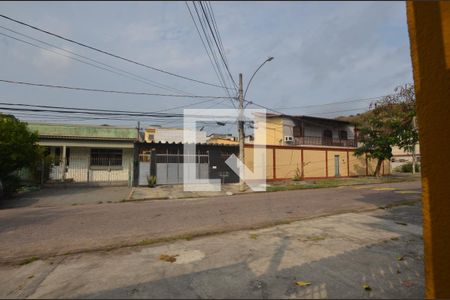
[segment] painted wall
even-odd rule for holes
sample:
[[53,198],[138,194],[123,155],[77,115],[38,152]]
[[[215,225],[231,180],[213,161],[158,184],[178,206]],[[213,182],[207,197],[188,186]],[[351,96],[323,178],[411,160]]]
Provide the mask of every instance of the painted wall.
[[[266,164],[265,162],[266,170],[266,179],[273,179],[273,149],[266,149]],[[254,171],[254,162],[253,147],[245,147],[244,151],[245,151],[245,164],[253,173]]]
[[[100,169],[90,168],[90,148],[70,147],[70,155],[69,164],[67,167],[66,179],[71,179],[75,182],[96,182],[119,181],[128,181],[133,164],[133,149],[123,149],[122,164],[122,168]],[[54,166],[51,171],[50,178],[54,180],[58,180],[62,179],[63,169],[62,171],[62,164],[59,166]]]
[[326,166],[325,151],[321,150],[304,150],[304,177],[326,177]]
[[275,166],[276,174],[277,178],[292,178],[296,175],[297,167],[301,175],[301,150],[279,149],[275,149],[276,157],[276,162]]
[[335,157],[336,155],[339,156],[339,172],[340,176],[349,176],[348,174],[348,170],[347,151],[328,151],[328,176],[330,177],[334,177],[335,175],[335,166],[336,168]]
[[349,152],[349,166],[350,176],[365,176],[366,174],[366,163],[365,156],[361,156],[359,157],[355,156],[353,152]]
[[[367,168],[365,156],[355,157],[353,149],[349,150],[347,155],[347,150],[320,148],[267,146],[266,166],[267,180],[273,179],[277,180],[294,178],[297,170],[302,171],[302,148],[303,150],[303,174],[305,179],[312,178],[327,178],[327,166],[328,168],[328,177],[335,177],[335,155],[339,155],[339,171],[340,177],[355,176],[366,176],[366,167],[371,176],[376,169],[377,160],[368,160]],[[247,167],[253,171],[253,148],[246,144],[245,153]],[[390,174],[390,162],[387,160],[383,162],[382,173],[384,175]],[[272,172],[275,171],[275,178]],[[275,152],[275,158],[272,156]],[[273,163],[275,161],[275,169]]]

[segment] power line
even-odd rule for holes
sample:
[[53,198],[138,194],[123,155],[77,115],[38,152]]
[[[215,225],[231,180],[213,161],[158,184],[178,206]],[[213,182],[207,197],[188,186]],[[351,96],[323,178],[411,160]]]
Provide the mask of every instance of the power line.
[[91,88],[75,87],[59,85],[55,85],[39,83],[34,83],[19,81],[8,80],[4,79],[0,79],[0,82],[11,84],[15,84],[31,86],[40,87],[53,88],[75,90],[80,91],[99,92],[121,94],[133,95],[148,96],[162,96],[167,97],[190,98],[197,98],[220,99],[228,99],[231,97],[216,96],[194,95],[189,95],[167,94],[149,93],[145,92],[125,91],[114,90],[98,89]]
[[120,76],[121,76],[134,79],[146,84],[163,89],[168,90],[174,90],[181,91],[174,88],[169,88],[171,89],[166,88],[150,83],[146,81],[137,79],[115,71],[87,62],[72,56],[63,54],[50,49],[45,48],[30,42],[11,36],[7,34],[3,33],[0,32],[0,35],[2,35],[15,40],[32,46],[52,53],[83,63],[102,70],[116,74]]
[[[221,48],[219,45],[213,30],[207,14],[203,5],[201,1],[199,3],[207,22],[207,24],[209,28],[215,43],[222,60],[231,79],[234,84],[235,88],[237,88],[237,85],[230,71],[226,60],[224,57],[224,52],[223,54]],[[218,30],[216,33],[217,33],[218,36]]]
[[[186,0],[185,3],[195,27],[201,41],[206,53],[207,53],[209,59],[215,73],[220,83],[221,81],[220,77],[219,72],[216,67],[210,54],[203,39],[201,34],[194,17],[188,4]],[[228,89],[225,89],[226,94],[230,95],[228,91]],[[233,101],[231,101],[233,105],[234,106],[235,106]]]
[[169,75],[191,81],[211,86],[224,88],[221,86],[214,84],[198,80],[177,74],[158,68],[145,64],[136,61],[128,58],[123,57],[101,49],[73,40],[40,28],[12,18],[4,15],[0,13],[0,17],[33,29],[61,39],[98,52],[115,58],[147,68],[156,71]]
[[[87,108],[80,108],[60,106],[38,105],[25,104],[21,103],[0,102],[0,105],[10,106],[29,107],[27,108],[5,107],[0,107],[1,110],[16,111],[42,112],[67,113],[74,114],[72,113],[81,114],[95,115],[108,116],[128,116],[137,117],[141,116],[146,117],[169,118],[181,118],[186,116],[183,114],[173,114],[158,112],[148,112],[134,111],[114,110],[101,109]],[[204,116],[201,115],[194,115],[200,118]],[[204,117],[208,117],[210,116],[205,115]]]
[[[188,93],[186,92],[167,85],[148,79],[144,77],[117,67],[104,63],[95,59],[90,58],[71,51],[47,42],[30,36],[11,29],[0,25],[0,28],[14,33],[21,36],[25,37],[29,39],[54,48],[64,52],[69,53],[76,56],[109,68],[125,73],[142,80],[137,80],[141,82],[143,80],[149,82],[151,86],[157,87],[166,90],[171,90],[183,93]],[[17,41],[24,42],[23,40],[17,39]],[[49,51],[49,50],[45,48],[41,48],[41,49]],[[60,53],[54,52],[53,53],[60,55]],[[69,56],[65,56],[71,59],[73,58]],[[29,45],[33,46],[35,45],[30,43]],[[11,36],[5,35],[10,38],[12,38]],[[134,79],[136,78],[128,77]],[[94,66],[96,65],[91,65]],[[148,82],[143,82],[146,83]]]
[[362,98],[349,100],[339,101],[332,102],[321,104],[308,105],[302,106],[282,107],[277,107],[277,109],[286,109],[301,108],[305,108],[323,106],[338,104],[341,104],[366,101],[371,101],[379,99],[388,95],[382,95],[382,96],[366,98]]
[[[212,42],[206,29],[206,25],[205,16],[201,17],[196,5],[193,1],[193,6],[199,21],[200,27],[201,27],[210,52],[213,59],[218,72],[219,78],[219,80],[223,86],[227,87],[225,90],[228,95],[231,96],[229,93],[228,88],[226,81],[221,69],[220,64],[216,55],[216,53],[213,49]],[[234,107],[234,102],[233,105]]]

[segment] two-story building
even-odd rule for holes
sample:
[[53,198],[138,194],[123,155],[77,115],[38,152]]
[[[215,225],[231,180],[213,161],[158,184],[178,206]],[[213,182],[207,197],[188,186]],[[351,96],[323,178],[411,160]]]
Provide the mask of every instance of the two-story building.
[[343,147],[357,147],[357,135],[355,126],[348,122],[344,121],[309,116],[295,115],[289,115],[266,113],[265,127],[261,122],[259,118],[256,119],[255,135],[259,134],[259,130],[266,129],[266,143],[269,145],[305,145]]

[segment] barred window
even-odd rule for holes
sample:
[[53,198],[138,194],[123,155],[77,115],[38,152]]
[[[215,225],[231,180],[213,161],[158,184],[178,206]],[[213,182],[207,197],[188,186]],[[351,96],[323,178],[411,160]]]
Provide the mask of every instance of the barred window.
[[345,130],[340,130],[339,133],[339,139],[343,139],[344,140],[348,139],[347,131]]
[[93,166],[122,166],[122,149],[91,149],[91,156],[90,165]]

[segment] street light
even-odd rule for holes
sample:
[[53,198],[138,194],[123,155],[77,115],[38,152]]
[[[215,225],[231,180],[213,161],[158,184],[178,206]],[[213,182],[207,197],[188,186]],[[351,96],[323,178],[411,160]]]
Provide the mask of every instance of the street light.
[[251,82],[252,82],[252,80],[255,75],[263,65],[267,62],[273,61],[274,57],[270,57],[264,61],[256,70],[251,77],[244,93],[244,99],[247,99],[245,98],[249,87]]
[[[253,78],[258,71],[266,62],[270,62],[275,58],[270,57],[264,61],[256,70],[251,77],[244,93],[243,92],[243,82],[242,73],[239,74],[239,109],[240,111],[238,124],[239,138],[239,158],[243,164],[245,163],[244,138],[245,140],[244,127],[243,115],[244,105],[244,100],[249,87],[251,83]],[[243,179],[243,169],[240,169],[240,175],[239,173],[240,181],[240,186],[239,191],[245,191],[245,185]]]

